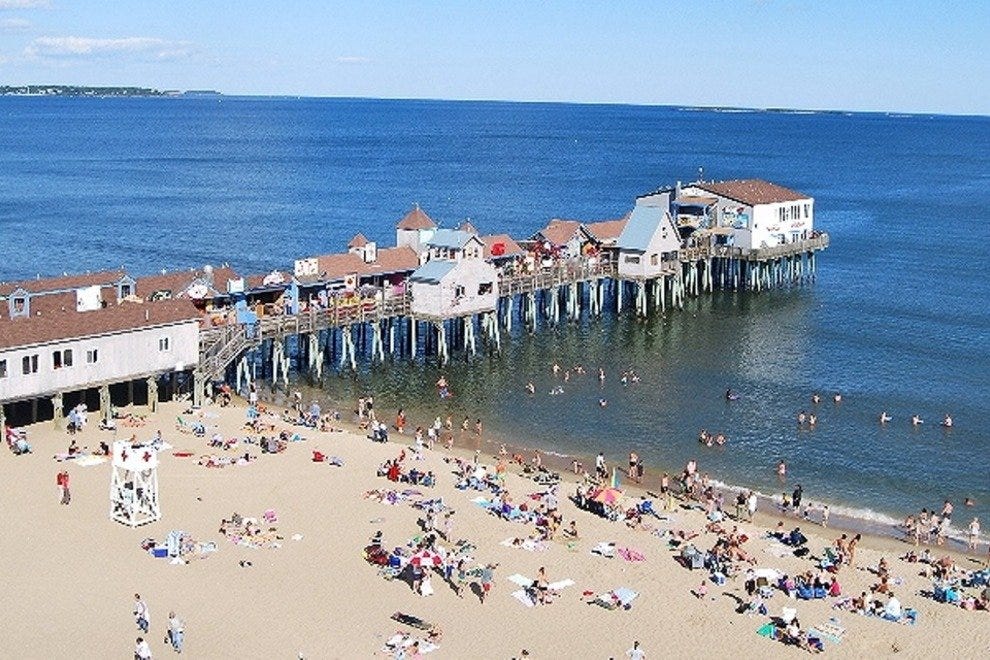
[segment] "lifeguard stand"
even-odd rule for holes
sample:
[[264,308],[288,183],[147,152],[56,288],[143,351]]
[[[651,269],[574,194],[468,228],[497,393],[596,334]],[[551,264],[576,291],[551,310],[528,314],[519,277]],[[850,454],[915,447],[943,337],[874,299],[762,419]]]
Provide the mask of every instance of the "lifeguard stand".
[[159,504],[157,470],[158,462],[157,451],[149,446],[134,446],[129,442],[116,440],[113,444],[112,469],[110,492],[110,518],[129,526],[134,527],[159,520],[161,516]]

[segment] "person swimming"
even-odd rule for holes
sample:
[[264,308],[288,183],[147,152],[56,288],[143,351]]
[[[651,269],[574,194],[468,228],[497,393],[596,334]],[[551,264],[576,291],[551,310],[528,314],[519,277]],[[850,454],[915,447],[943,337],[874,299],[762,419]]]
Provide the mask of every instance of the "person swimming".
[[892,416],[885,411],[882,411],[879,417],[880,424],[883,425],[887,424],[888,422],[892,420]]
[[725,394],[725,400],[730,401],[738,400],[740,395],[732,391],[732,389],[726,389]]
[[535,387],[533,383],[532,382],[528,382],[526,386],[526,388],[527,392],[531,395],[535,394]]
[[833,397],[833,401],[837,404],[842,402],[842,397],[841,393],[836,392]]
[[604,398],[600,398],[599,401],[599,406],[604,408],[608,405],[608,401]]
[[813,404],[819,404],[821,400],[821,399],[820,395],[816,392],[812,394],[811,400]]
[[913,426],[918,426],[923,425],[924,421],[919,415],[915,414],[912,418],[911,422]]
[[780,460],[777,467],[777,475],[782,478],[786,476],[786,463],[782,460]]
[[953,421],[951,416],[947,413],[946,413],[941,424],[944,428],[951,428],[953,425]]

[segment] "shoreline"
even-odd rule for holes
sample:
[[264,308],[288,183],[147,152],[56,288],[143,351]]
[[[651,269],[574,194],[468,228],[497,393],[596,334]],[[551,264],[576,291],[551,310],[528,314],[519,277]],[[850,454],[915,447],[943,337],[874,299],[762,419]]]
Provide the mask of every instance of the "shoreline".
[[[730,514],[732,496],[741,491],[753,490],[758,496],[759,505],[752,524],[772,530],[782,521],[786,528],[800,527],[820,535],[831,533],[863,534],[863,546],[886,551],[898,550],[899,555],[915,549],[919,552],[928,547],[932,552],[953,555],[957,560],[978,561],[990,560],[990,542],[981,538],[975,552],[967,551],[963,530],[951,528],[943,547],[927,542],[916,546],[907,539],[899,524],[867,519],[845,513],[846,507],[815,498],[816,511],[823,505],[830,507],[828,526],[824,528],[813,516],[808,518],[783,513],[777,499],[757,490],[731,484],[712,478],[711,484],[725,496],[724,512]],[[443,429],[440,438],[444,439],[453,434],[453,453],[463,458],[472,458],[475,451],[497,459],[500,446],[505,444],[508,455],[521,454],[526,462],[530,463],[535,451],[539,451],[544,466],[560,475],[561,482],[576,486],[582,477],[572,471],[572,461],[577,460],[585,469],[594,467],[595,457],[541,450],[503,441],[486,433],[480,437],[470,430],[466,433],[456,429]],[[666,470],[647,464],[643,480],[639,482],[629,479],[624,466],[615,466],[621,477],[620,487],[634,495],[659,493],[661,476]],[[331,393],[296,381],[292,386],[301,386],[311,392],[319,392],[321,407],[328,404],[342,414],[340,422],[345,431],[364,437],[368,435],[355,423],[356,412],[351,405],[332,398]],[[291,408],[290,394],[272,388],[270,382],[258,380],[265,385],[258,388],[260,401],[284,409]],[[389,444],[399,444],[399,438],[413,442],[413,433],[397,434],[393,420],[385,417],[380,419],[389,427]],[[518,475],[522,474],[519,464],[509,461],[508,470]],[[680,470],[667,471],[672,484],[676,483]],[[414,429],[420,425],[409,420],[406,429]],[[435,451],[446,451],[439,440]],[[430,420],[423,420],[422,427],[427,428]],[[895,518],[883,512],[873,512],[879,515]],[[678,494],[678,505],[686,501]],[[246,399],[234,399],[246,405]],[[376,404],[376,412],[382,408]],[[985,545],[988,552],[982,552]]]

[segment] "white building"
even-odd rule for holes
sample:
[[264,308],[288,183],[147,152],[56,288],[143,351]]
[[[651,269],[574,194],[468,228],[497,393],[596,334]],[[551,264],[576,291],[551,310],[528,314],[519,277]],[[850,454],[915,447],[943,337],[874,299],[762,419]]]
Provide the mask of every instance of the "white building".
[[670,193],[660,193],[646,198],[640,198],[628,218],[616,243],[618,254],[618,273],[620,278],[630,278],[635,279],[656,277],[669,268],[669,264],[676,261],[681,242],[680,237],[669,210]]
[[461,230],[437,229],[426,244],[427,260],[440,259],[458,261],[465,259],[481,259],[485,252],[485,244],[477,234]]
[[746,249],[763,248],[804,240],[812,236],[814,213],[814,198],[767,181],[756,179],[714,182],[696,182],[682,188],[679,195],[694,198],[714,198],[714,231],[731,232],[732,245]]
[[438,225],[417,205],[396,224],[396,247],[408,246],[419,254],[425,247],[434,234]]
[[411,293],[411,310],[413,314],[435,318],[451,318],[495,310],[498,298],[498,277],[496,268],[479,256],[459,260],[433,259],[416,270],[409,278]]
[[199,311],[187,300],[150,303],[125,302],[89,311],[77,311],[73,309],[40,311],[28,317],[0,318],[0,404],[51,398],[56,419],[60,419],[64,411],[57,409],[63,395],[116,384],[156,378],[164,374],[195,369],[199,358]]

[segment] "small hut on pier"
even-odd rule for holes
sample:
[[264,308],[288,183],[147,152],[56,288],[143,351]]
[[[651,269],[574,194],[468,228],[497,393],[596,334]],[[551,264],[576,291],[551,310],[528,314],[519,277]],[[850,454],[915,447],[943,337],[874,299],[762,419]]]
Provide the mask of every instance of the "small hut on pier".
[[659,276],[669,266],[669,262],[676,261],[681,242],[680,237],[669,212],[667,203],[638,203],[630,214],[623,230],[616,243],[618,254],[618,271],[620,278],[642,279]]

